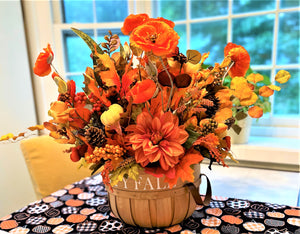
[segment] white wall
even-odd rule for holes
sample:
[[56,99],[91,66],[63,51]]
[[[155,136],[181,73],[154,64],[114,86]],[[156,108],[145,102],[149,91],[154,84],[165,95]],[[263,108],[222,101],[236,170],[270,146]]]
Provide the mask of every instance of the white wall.
[[[16,134],[23,131],[28,127],[36,124],[35,112],[30,74],[30,67],[29,67],[22,16],[21,5],[19,1],[0,1],[0,136],[10,132]],[[35,196],[27,169],[18,143],[12,143],[6,144],[0,143],[0,218],[5,215],[10,213],[35,200]]]

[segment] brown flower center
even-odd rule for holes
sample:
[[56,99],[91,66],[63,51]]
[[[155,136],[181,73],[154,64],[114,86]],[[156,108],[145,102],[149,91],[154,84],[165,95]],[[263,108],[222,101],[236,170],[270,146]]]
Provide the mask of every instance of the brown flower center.
[[159,144],[159,143],[163,138],[163,137],[162,133],[158,132],[157,133],[153,133],[150,138],[151,142],[152,140],[153,145],[155,145]]
[[156,34],[148,35],[148,38],[147,39],[151,41],[153,43],[155,43],[158,37],[159,36],[155,33]]

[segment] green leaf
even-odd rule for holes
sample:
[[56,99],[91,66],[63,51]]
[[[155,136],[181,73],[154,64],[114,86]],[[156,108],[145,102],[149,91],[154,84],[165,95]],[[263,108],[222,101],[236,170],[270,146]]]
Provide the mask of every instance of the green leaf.
[[190,149],[188,148],[192,147],[193,144],[201,135],[198,133],[189,128],[187,128],[186,131],[188,132],[189,136],[186,142],[185,142],[183,146],[187,149]]
[[193,63],[191,64],[196,64],[200,62],[201,58],[201,53],[196,50],[187,50],[186,54],[187,56],[188,62]]
[[91,50],[94,55],[95,51],[95,46],[96,44],[96,49],[99,54],[103,54],[104,53],[97,43],[88,35],[85,33],[75,28],[71,28],[78,36],[82,38]]
[[270,77],[266,75],[263,75],[264,79],[265,80],[260,81],[265,85],[270,85],[271,84]]

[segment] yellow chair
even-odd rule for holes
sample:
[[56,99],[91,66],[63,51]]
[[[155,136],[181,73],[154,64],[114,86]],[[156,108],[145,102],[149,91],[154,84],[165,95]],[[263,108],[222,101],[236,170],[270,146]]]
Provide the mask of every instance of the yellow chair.
[[68,153],[62,152],[66,149],[69,149],[71,145],[61,144],[57,143],[54,139],[49,136],[40,136],[20,141],[20,146],[25,159],[26,164],[33,184],[36,195],[38,199],[50,195],[51,193],[63,188],[66,185],[71,184],[82,179],[91,175],[91,171],[87,168],[83,168],[78,169],[78,164],[71,161]]

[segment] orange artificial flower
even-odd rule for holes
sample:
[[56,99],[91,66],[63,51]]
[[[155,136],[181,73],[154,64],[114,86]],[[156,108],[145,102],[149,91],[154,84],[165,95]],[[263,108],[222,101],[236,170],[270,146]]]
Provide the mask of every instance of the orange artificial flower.
[[134,86],[127,94],[127,100],[130,100],[130,98],[133,98],[133,104],[138,104],[143,103],[147,101],[152,98],[156,90],[156,85],[154,81],[149,79],[148,79],[141,81],[137,82]]
[[161,56],[165,56],[174,52],[177,47],[179,38],[180,38],[173,28],[163,21],[151,20],[135,28],[132,32],[130,36],[130,43],[134,46],[139,48],[147,52],[151,52],[152,51],[154,55]]
[[257,83],[264,80],[264,77],[260,74],[251,73],[251,74],[246,77],[246,79],[250,82]]
[[249,108],[248,113],[250,117],[255,118],[259,118],[263,116],[263,110],[262,108],[257,106],[252,106],[254,107]]
[[214,117],[215,121],[217,121],[219,123],[224,123],[225,121],[226,120],[230,118],[231,116],[232,118],[232,112],[231,108],[223,108],[219,110],[218,110],[215,115],[215,119]]
[[136,15],[132,14],[128,16],[124,21],[123,28],[122,26],[121,30],[124,35],[128,35],[138,26],[142,24],[148,20],[149,18],[150,17],[146,14],[138,14]]
[[54,54],[50,46],[48,43],[47,48],[42,49],[46,52],[41,52],[38,57],[35,63],[33,70],[36,75],[43,77],[43,76],[47,76],[51,71],[51,66],[50,66],[53,60]]
[[259,95],[264,97],[268,97],[272,95],[273,95],[274,91],[275,90],[273,90],[267,86],[262,86],[259,90]]
[[58,123],[65,124],[69,122],[69,115],[70,109],[69,109],[67,104],[64,102],[58,101],[54,101],[56,102],[51,103],[51,106],[49,112],[48,110],[48,115],[52,117],[53,119],[52,123]]
[[276,81],[281,84],[285,83],[289,80],[291,76],[289,72],[284,70],[281,70],[276,74],[275,79]]
[[250,64],[250,57],[247,51],[243,46],[237,45],[233,43],[228,43],[225,48],[224,51],[224,56],[230,56],[232,61],[234,62],[234,64],[228,72],[231,77],[240,76],[245,76]]
[[136,162],[141,164],[144,167],[150,163],[159,162],[162,169],[166,171],[173,167],[179,163],[179,156],[184,154],[185,151],[182,145],[187,139],[189,135],[183,128],[178,126],[179,121],[177,116],[174,115],[170,112],[166,112],[159,116],[152,117],[148,112],[142,112],[137,118],[136,125],[131,125],[126,128],[126,131],[131,132],[128,137],[128,143],[132,145],[132,147],[135,152],[135,156]]
[[227,88],[228,89],[221,89],[215,94],[216,98],[218,98],[220,104],[220,108],[232,107],[232,101],[230,99],[232,95],[232,90],[231,90]]
[[149,20],[156,21],[162,21],[166,23],[172,28],[176,27],[175,26],[175,23],[173,21],[166,19],[162,17],[159,17],[155,19],[151,19]]
[[234,90],[233,91],[233,95],[239,99],[240,100],[240,104],[244,106],[248,106],[254,104],[256,101],[258,97],[257,96],[252,90],[247,81],[244,77],[234,77],[231,82],[230,89]]

